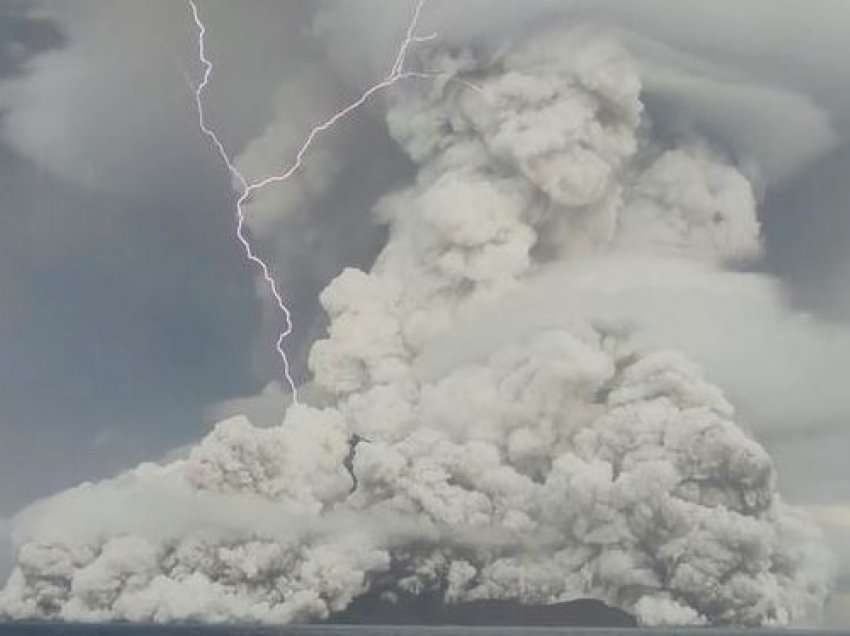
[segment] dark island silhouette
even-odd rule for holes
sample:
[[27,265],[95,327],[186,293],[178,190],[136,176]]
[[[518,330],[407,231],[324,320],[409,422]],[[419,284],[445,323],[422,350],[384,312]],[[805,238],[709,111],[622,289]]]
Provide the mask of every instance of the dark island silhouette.
[[594,599],[583,599],[548,605],[527,605],[508,600],[485,600],[453,604],[444,603],[441,594],[434,593],[417,596],[404,596],[393,602],[382,598],[376,594],[367,594],[354,600],[348,608],[331,616],[326,622],[331,624],[410,625],[510,626],[531,626],[637,627],[637,620],[627,613]]

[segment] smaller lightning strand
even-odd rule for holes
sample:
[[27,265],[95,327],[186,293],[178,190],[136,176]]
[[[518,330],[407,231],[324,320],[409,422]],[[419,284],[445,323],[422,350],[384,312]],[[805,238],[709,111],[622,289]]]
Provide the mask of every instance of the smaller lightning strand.
[[412,17],[389,74],[380,82],[365,90],[359,98],[311,130],[297,153],[294,161],[285,171],[250,183],[234,165],[223,144],[213,130],[207,126],[203,104],[202,94],[209,82],[213,67],[205,52],[205,39],[206,27],[200,18],[197,6],[193,0],[188,0],[194,21],[198,30],[198,56],[204,68],[202,79],[194,91],[200,129],[210,140],[231,174],[241,186],[241,193],[236,202],[237,221],[236,238],[242,246],[248,260],[258,267],[278,309],[284,317],[285,329],[279,334],[276,344],[276,350],[283,363],[283,373],[291,392],[293,402],[298,404],[298,391],[291,374],[290,364],[284,346],[284,341],[293,331],[292,315],[286,304],[268,265],[255,253],[249,240],[245,234],[246,214],[243,206],[253,193],[269,185],[286,181],[302,167],[304,157],[318,135],[333,127],[337,122],[362,106],[376,93],[390,87],[399,81],[408,77],[425,77],[431,74],[404,72],[404,64],[411,44],[429,41],[437,37],[436,33],[418,37],[415,32],[425,0],[418,0]]

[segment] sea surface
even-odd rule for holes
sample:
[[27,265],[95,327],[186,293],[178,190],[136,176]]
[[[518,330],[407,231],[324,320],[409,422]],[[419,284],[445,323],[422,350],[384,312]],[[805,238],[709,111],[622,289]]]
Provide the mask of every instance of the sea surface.
[[324,625],[265,627],[243,626],[159,625],[109,625],[12,623],[0,625],[0,636],[222,636],[519,636],[525,634],[533,636],[650,636],[654,635],[673,636],[680,634],[697,636],[850,636],[850,631],[827,630],[727,629],[705,628],[677,629],[654,629],[555,627],[469,627],[435,626],[422,627],[412,626]]

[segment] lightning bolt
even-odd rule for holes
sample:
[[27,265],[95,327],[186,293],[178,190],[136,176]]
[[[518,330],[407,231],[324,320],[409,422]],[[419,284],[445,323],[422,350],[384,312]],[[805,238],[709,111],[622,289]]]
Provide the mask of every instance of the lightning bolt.
[[291,311],[284,301],[283,296],[269,266],[258,256],[245,232],[246,216],[244,205],[253,193],[267,186],[288,181],[303,165],[304,157],[317,137],[363,105],[374,95],[409,77],[434,77],[435,74],[404,71],[406,58],[411,45],[437,38],[437,33],[421,36],[415,34],[425,0],[418,0],[411,19],[390,71],[384,79],[365,90],[358,98],[312,129],[299,149],[293,162],[281,172],[250,183],[234,164],[216,133],[207,125],[203,103],[203,93],[209,82],[213,67],[211,61],[206,57],[205,44],[206,27],[200,17],[196,3],[192,0],[188,0],[192,15],[198,31],[198,57],[204,69],[202,80],[194,90],[200,130],[206,135],[241,189],[236,204],[237,221],[235,235],[242,247],[248,261],[257,267],[283,319],[284,327],[277,339],[276,350],[282,362],[284,377],[290,389],[294,404],[298,402],[298,391],[291,374],[291,366],[284,347],[284,342],[294,329]]

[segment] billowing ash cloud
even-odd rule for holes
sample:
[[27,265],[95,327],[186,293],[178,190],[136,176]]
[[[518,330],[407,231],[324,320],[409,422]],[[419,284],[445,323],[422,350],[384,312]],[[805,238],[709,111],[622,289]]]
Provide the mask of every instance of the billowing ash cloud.
[[[816,617],[828,593],[829,571],[820,533],[807,517],[781,500],[770,456],[737,422],[734,406],[685,355],[638,339],[640,315],[607,321],[568,284],[557,287],[559,272],[581,271],[590,258],[601,266],[581,283],[615,295],[633,290],[632,279],[669,272],[711,281],[739,276],[723,270],[757,256],[761,248],[753,187],[736,164],[708,141],[691,135],[677,142],[659,140],[641,102],[641,79],[628,53],[610,35],[592,26],[550,29],[493,56],[435,50],[420,60],[425,68],[446,73],[437,81],[412,85],[395,94],[386,116],[391,133],[419,168],[414,183],[383,198],[375,213],[388,229],[388,240],[370,272],[347,268],[321,294],[331,326],[309,355],[317,399],[288,409],[281,426],[259,429],[240,416],[221,423],[184,458],[165,465],[144,465],[111,481],[80,486],[29,508],[15,523],[16,568],[0,598],[0,612],[13,618],[239,621],[283,622],[322,619],[370,589],[391,598],[437,591],[449,602],[491,598],[543,604],[590,596],[635,613],[644,625],[722,623],[755,625],[799,623]],[[510,310],[548,317],[515,330],[488,309],[514,298],[537,298],[536,304]],[[490,333],[479,348],[445,350],[456,324]],[[356,445],[349,475],[346,464],[355,432],[368,440]],[[542,280],[551,298],[534,296]],[[548,300],[566,310],[546,313]]]

